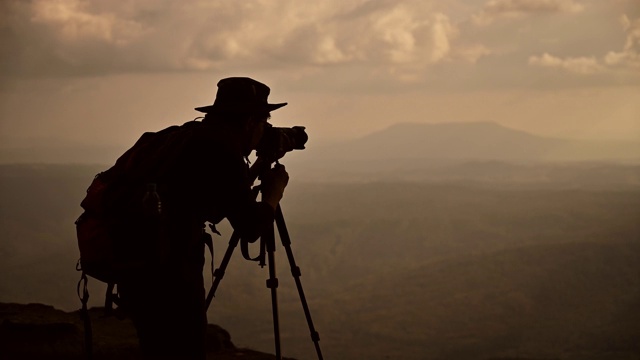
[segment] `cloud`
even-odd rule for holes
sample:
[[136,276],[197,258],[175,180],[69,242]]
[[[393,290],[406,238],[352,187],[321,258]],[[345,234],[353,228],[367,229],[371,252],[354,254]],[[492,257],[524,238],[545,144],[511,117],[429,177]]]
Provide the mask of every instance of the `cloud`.
[[418,73],[433,64],[448,60],[457,31],[447,15],[433,10],[429,1],[414,0],[401,2],[378,0],[343,1],[339,0],[305,3],[289,0],[218,1],[146,0],[107,2],[100,0],[4,0],[1,18],[7,31],[0,33],[0,40],[10,49],[0,57],[3,76],[78,76],[130,72],[161,71],[196,71],[248,67],[266,69],[286,66],[311,67],[350,65],[361,65],[392,73]]
[[553,56],[545,52],[542,56],[531,56],[529,59],[529,64],[531,65],[544,67],[559,68],[573,73],[587,75],[598,73],[603,71],[604,67],[599,64],[597,60],[593,57],[563,58],[565,59]]
[[620,21],[626,33],[626,39],[622,51],[616,52],[612,51],[606,54],[604,61],[607,65],[614,66],[626,67],[634,69],[640,69],[640,18],[636,19],[632,22],[626,15],[623,15]]
[[141,24],[130,20],[116,17],[114,13],[98,14],[92,14],[87,7],[88,3],[77,0],[42,0],[33,2],[31,21],[35,24],[47,24],[58,30],[54,34],[62,43],[71,43],[81,41],[101,41],[116,45],[125,45],[141,37],[145,32]]
[[[343,85],[352,82],[370,82],[387,86],[393,81],[403,88],[406,82],[425,84],[435,89],[450,86],[454,78],[460,79],[460,87],[468,88],[473,83],[496,86],[496,78],[505,78],[504,84],[511,84],[530,75],[522,73],[530,70],[522,60],[530,57],[529,65],[561,70],[575,74],[605,74],[614,69],[620,73],[638,65],[638,24],[625,16],[622,21],[627,39],[624,47],[610,47],[617,42],[609,20],[603,21],[602,10],[611,10],[608,4],[570,0],[495,0],[480,2],[421,0],[328,0],[304,3],[293,0],[198,1],[172,0],[1,0],[0,5],[0,43],[4,44],[0,57],[0,80],[30,77],[72,77],[153,72],[263,73],[274,72],[287,79],[316,78],[318,84],[326,82],[327,74],[339,78]],[[481,15],[490,20],[534,14],[574,14],[579,12],[579,21],[567,23],[567,16],[557,16],[525,23],[503,22],[500,26],[476,27],[471,20]],[[592,82],[620,81],[624,76],[591,77]],[[568,76],[557,81],[574,81],[576,76]]]
[[472,16],[474,23],[478,25],[487,25],[499,18],[516,18],[532,14],[569,13],[576,13],[584,10],[584,6],[578,3],[574,0],[489,0],[480,12]]
[[600,61],[594,57],[575,57],[561,58],[545,53],[540,56],[531,56],[528,61],[529,65],[562,69],[577,74],[588,75],[618,70],[637,71],[640,67],[640,17],[632,22],[626,15],[622,15],[620,21],[623,28],[626,33],[626,37],[622,51],[609,51]]
[[482,57],[487,56],[493,54],[493,51],[487,47],[481,44],[476,44],[468,46],[460,47],[456,50],[456,56],[462,59],[467,62],[471,63],[475,63]]

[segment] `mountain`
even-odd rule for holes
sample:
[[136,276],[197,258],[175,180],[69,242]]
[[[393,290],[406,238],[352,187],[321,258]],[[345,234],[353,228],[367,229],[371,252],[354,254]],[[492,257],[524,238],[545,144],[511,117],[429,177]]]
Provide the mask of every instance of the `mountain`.
[[578,184],[582,187],[598,187],[605,183],[623,187],[640,185],[640,142],[604,142],[580,140],[569,140],[541,137],[488,122],[433,124],[402,123],[354,140],[314,146],[312,133],[308,149],[287,154],[283,160],[292,177],[306,181],[356,182],[385,181],[455,181],[510,184]]
[[[418,159],[432,163],[455,160],[544,161],[604,161],[617,160],[638,162],[640,158],[640,137],[634,142],[571,140],[543,137],[490,122],[460,122],[456,123],[398,123],[380,131],[358,138],[331,144],[319,145],[314,144],[314,133],[308,133],[311,139],[307,151],[286,156],[300,161],[319,162],[330,167],[332,162],[338,161],[350,166],[377,166],[380,161],[414,162]],[[22,140],[8,139],[0,142],[0,163],[47,163],[112,164],[133,142],[129,144],[92,144],[48,138],[31,138]]]
[[603,160],[640,160],[640,143],[604,142],[559,139],[543,137],[512,129],[491,122],[474,122],[472,123],[448,123],[436,124],[414,123],[401,123],[358,139],[313,149],[311,159],[353,161],[409,159],[421,159],[531,161]]
[[[640,187],[621,188],[618,182],[604,182],[597,188],[569,188],[564,184],[522,185],[508,181],[513,165],[487,161],[488,168],[508,179],[503,182],[395,182],[305,183],[292,174],[282,205],[307,298],[326,359],[425,359],[427,354],[442,354],[441,359],[597,359],[616,360],[638,359],[638,297],[639,293]],[[79,204],[92,177],[102,166],[52,165],[2,165],[0,175],[0,302],[46,303],[69,312],[80,305],[75,292],[79,275],[75,270],[78,253],[73,223],[81,211]],[[268,270],[246,261],[236,251],[209,313],[209,320],[231,332],[235,345],[273,352],[273,331],[270,292],[264,285]],[[278,244],[279,307],[284,354],[301,359],[316,359],[296,287],[288,271],[286,254]],[[566,167],[557,164],[540,173],[553,179],[592,179],[616,167]],[[225,221],[219,228],[223,235],[214,237],[216,251],[215,264],[219,264],[232,230]],[[92,305],[101,305],[105,288],[91,280]],[[458,172],[471,177],[478,170],[460,165]],[[206,286],[210,284],[210,261],[207,253]],[[538,166],[518,165],[535,175]],[[630,167],[612,178],[624,176],[639,168]],[[5,350],[0,333],[0,353]],[[0,307],[0,325],[5,311]]]

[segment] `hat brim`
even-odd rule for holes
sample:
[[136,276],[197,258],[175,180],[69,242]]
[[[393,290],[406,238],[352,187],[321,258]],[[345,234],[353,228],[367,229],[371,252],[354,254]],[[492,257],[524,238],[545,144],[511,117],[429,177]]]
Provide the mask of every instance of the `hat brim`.
[[[240,106],[235,109],[242,110],[261,111],[265,111],[270,112],[280,108],[288,104],[289,103],[278,103],[274,104],[267,104],[256,106]],[[203,113],[207,113],[212,112],[215,110],[223,110],[223,107],[218,105],[214,104],[210,105],[201,107],[196,107],[195,110]],[[234,109],[233,107],[224,107],[224,110],[230,110]]]

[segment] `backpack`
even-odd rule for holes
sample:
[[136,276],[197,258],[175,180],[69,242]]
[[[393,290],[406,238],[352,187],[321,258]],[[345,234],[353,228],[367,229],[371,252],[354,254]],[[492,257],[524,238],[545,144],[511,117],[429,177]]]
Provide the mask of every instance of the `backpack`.
[[[143,259],[136,259],[131,253],[141,254],[142,249],[135,242],[124,240],[125,234],[138,234],[152,231],[160,233],[158,227],[162,225],[161,198],[154,189],[155,179],[174,163],[181,148],[188,139],[187,131],[199,126],[200,122],[192,121],[179,126],[172,126],[157,132],[145,132],[130,149],[120,156],[112,167],[96,175],[87,190],[86,196],[80,204],[84,211],[75,222],[80,256],[77,268],[87,275],[107,283],[116,283],[136,267],[144,266]],[[156,202],[155,213],[146,207],[144,202],[150,198]],[[127,236],[129,240],[134,236]]]
[[[140,243],[142,238],[151,238],[155,245],[163,241],[154,241],[162,237],[163,216],[161,204],[162,197],[157,192],[156,181],[177,163],[182,150],[191,139],[191,135],[202,130],[202,122],[194,120],[179,126],[175,125],[156,132],[146,132],[137,140],[133,146],[120,156],[112,167],[96,175],[87,190],[86,195],[80,204],[84,211],[75,222],[80,257],[75,269],[83,273],[77,286],[77,294],[83,304],[80,313],[84,323],[84,343],[87,359],[92,357],[92,329],[87,307],[89,296],[87,286],[88,276],[108,284],[105,300],[105,315],[111,314],[113,303],[119,304],[118,293],[113,294],[114,286],[133,272],[141,269],[153,262],[154,250],[148,248],[151,244]],[[213,241],[209,234],[203,231],[203,240],[208,247],[212,258],[211,265],[213,270]]]
[[[179,126],[175,125],[156,132],[145,132],[130,149],[120,156],[112,167],[96,175],[87,190],[80,206],[85,210],[75,222],[80,258],[77,263],[76,270],[81,271],[83,276],[87,275],[108,284],[112,287],[133,272],[143,269],[158,259],[162,251],[157,244],[162,244],[164,222],[161,201],[164,188],[160,188],[160,195],[156,190],[156,182],[178,163],[185,147],[192,139],[193,135],[202,131],[202,122],[194,120]],[[203,239],[213,257],[213,242],[205,231]],[[111,305],[108,298],[106,305]]]

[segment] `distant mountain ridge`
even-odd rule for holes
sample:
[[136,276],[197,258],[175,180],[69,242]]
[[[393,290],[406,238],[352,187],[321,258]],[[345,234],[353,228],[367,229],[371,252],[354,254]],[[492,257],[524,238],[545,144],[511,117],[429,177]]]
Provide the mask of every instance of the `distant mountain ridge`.
[[[307,150],[302,155],[288,155],[287,159],[300,157],[306,161],[340,160],[349,161],[394,160],[425,159],[431,160],[493,160],[514,162],[521,161],[629,161],[640,162],[640,135],[637,142],[572,140],[544,137],[513,129],[491,122],[417,123],[400,123],[356,139],[347,140],[329,145],[315,145],[313,132],[309,133],[311,140]],[[0,163],[64,163],[87,164],[112,164],[131,145],[118,145],[67,143],[52,139],[47,139],[39,142],[29,142],[33,145],[10,142],[0,144]]]
[[466,123],[399,123],[382,130],[354,140],[314,149],[312,157],[320,159],[367,160],[424,159],[530,161],[611,160],[640,160],[640,143],[620,142],[603,142],[583,140],[568,140],[543,137],[512,129],[490,122],[468,122]]

